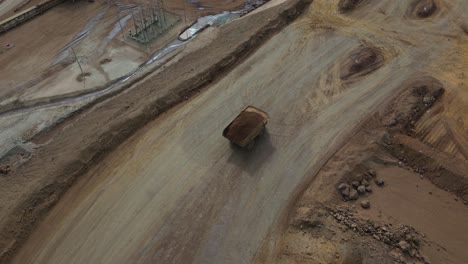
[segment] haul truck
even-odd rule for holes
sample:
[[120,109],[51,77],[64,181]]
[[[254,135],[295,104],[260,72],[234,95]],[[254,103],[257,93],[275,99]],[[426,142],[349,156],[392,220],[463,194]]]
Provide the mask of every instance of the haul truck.
[[253,106],[247,106],[223,131],[223,136],[228,139],[234,144],[246,149],[250,150],[253,146],[257,137],[263,134],[266,125],[269,117],[267,113]]

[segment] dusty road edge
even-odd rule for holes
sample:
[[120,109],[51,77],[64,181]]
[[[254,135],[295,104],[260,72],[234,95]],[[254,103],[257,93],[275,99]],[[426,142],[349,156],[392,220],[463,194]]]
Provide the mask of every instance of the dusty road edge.
[[[313,0],[291,0],[279,6],[266,10],[252,16],[254,17],[268,14],[268,20],[265,24],[253,25],[254,31],[248,39],[241,41],[231,48],[231,52],[226,56],[218,58],[217,62],[207,69],[201,71],[194,76],[180,80],[176,86],[169,88],[159,97],[148,98],[144,92],[136,93],[140,100],[146,100],[145,106],[132,104],[130,108],[134,108],[134,113],[117,117],[107,116],[115,120],[104,130],[95,132],[91,131],[93,127],[81,128],[95,139],[87,142],[86,146],[71,152],[72,156],[67,155],[67,162],[58,162],[48,168],[48,180],[52,179],[50,184],[46,179],[44,186],[32,193],[16,207],[5,223],[1,228],[0,239],[0,263],[7,263],[28,237],[36,225],[57,202],[60,198],[73,184],[82,175],[104,158],[110,152],[132,135],[139,129],[162,113],[169,109],[204,87],[220,79],[237,64],[246,58],[271,37],[297,18],[308,8]],[[15,178],[30,174],[35,174],[36,166],[27,166],[33,163],[47,162],[51,157],[45,157],[39,153],[47,153],[58,156],[55,146],[45,145],[37,154],[10,175]],[[103,108],[87,107],[63,122],[70,126],[59,126],[49,131],[55,137],[66,137],[76,126],[70,125],[74,120],[85,114],[89,115]],[[132,113],[128,105],[120,105],[122,109]],[[183,64],[187,62],[183,58],[176,64]],[[151,77],[155,79],[160,75],[164,75],[167,71]],[[101,103],[111,101],[116,98],[111,98]],[[45,172],[40,170],[38,175]],[[205,60],[202,56],[198,60]],[[189,60],[194,58],[187,56]],[[144,90],[147,86],[142,85]]]

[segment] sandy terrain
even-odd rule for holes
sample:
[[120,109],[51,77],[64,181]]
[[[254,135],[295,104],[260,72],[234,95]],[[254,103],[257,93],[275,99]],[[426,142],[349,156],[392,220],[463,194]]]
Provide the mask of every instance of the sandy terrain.
[[[39,227],[16,257],[13,263],[114,262],[205,263],[250,263],[271,228],[280,223],[281,217],[295,193],[354,132],[362,122],[403,88],[403,84],[414,75],[414,69],[428,67],[430,60],[420,61],[428,55],[436,61],[439,52],[443,52],[454,44],[441,41],[437,49],[419,41],[427,36],[426,32],[418,33],[418,25],[409,20],[408,34],[399,31],[400,40],[393,40],[395,29],[402,30],[400,18],[385,22],[385,31],[376,23],[384,20],[373,13],[384,7],[391,12],[409,8],[397,3],[363,7],[360,19],[350,18],[355,23],[353,27],[335,31],[330,28],[346,23],[347,17],[338,16],[321,23],[319,13],[337,8],[328,1],[316,1],[308,14],[277,35],[219,82],[195,98],[172,110],[146,127],[118,148],[98,166],[91,170],[79,184],[66,194]],[[224,138],[216,136],[244,106],[253,104],[267,111],[271,117],[267,134],[250,154],[231,147]],[[356,62],[347,58],[364,51],[360,48],[362,44],[376,49],[384,63],[366,64],[355,70]],[[433,22],[432,30],[437,33],[444,25]],[[363,32],[361,26],[368,26],[369,32]],[[453,28],[454,34],[460,32],[460,28]],[[412,40],[414,46],[406,46]],[[370,24],[366,17],[375,23]]]
[[[13,258],[12,263],[251,263],[391,263],[395,261],[414,263],[465,263],[468,257],[464,251],[468,228],[468,179],[465,149],[467,138],[466,119],[465,76],[467,36],[460,21],[468,8],[465,1],[436,2],[437,8],[431,7],[430,2],[361,1],[355,6],[346,6],[344,1],[315,0],[308,9],[306,1],[279,2],[218,29],[207,30],[171,63],[135,84],[123,93],[88,108],[32,141],[40,146],[28,161],[12,168],[12,172],[0,181],[3,210],[1,215],[3,260],[28,236],[38,219],[46,215]],[[232,146],[221,135],[222,130],[248,104],[267,111],[270,117],[266,133],[250,152]],[[364,196],[372,204],[369,210],[360,209],[360,201],[344,202],[336,188],[340,182],[351,181],[363,176],[386,180],[382,188],[372,184],[374,191]],[[432,132],[440,119],[447,120],[443,131]],[[303,15],[283,29],[299,12],[304,11]],[[399,245],[402,240],[411,242],[409,249]],[[168,109],[183,98],[187,101]],[[450,60],[450,67],[441,67]],[[433,141],[438,137],[451,139]],[[62,195],[78,179],[75,185]]]

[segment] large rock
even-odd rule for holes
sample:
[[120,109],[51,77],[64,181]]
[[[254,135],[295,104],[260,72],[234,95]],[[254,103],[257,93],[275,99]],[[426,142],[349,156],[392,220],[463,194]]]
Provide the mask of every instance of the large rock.
[[338,186],[338,190],[342,191],[343,190],[350,187],[347,183],[340,183]]
[[359,196],[358,192],[356,192],[358,191],[352,188],[350,188],[348,199],[351,200],[357,200]]
[[361,207],[365,209],[371,208],[370,207],[370,202],[368,200],[365,200],[361,201]]
[[365,179],[364,178],[361,182],[361,185],[368,186],[369,184],[369,182]]
[[344,199],[345,197],[346,201],[349,197],[350,193],[350,190],[353,188],[348,187],[343,189],[340,192]]
[[409,252],[411,250],[411,246],[407,241],[403,240],[402,240],[400,241],[399,241],[398,245],[401,249],[401,250],[405,252]]
[[384,180],[380,179],[376,179],[375,182],[377,185],[381,187],[384,186],[385,183]]
[[365,194],[366,192],[366,187],[362,185],[360,185],[357,189],[358,193],[361,194]]

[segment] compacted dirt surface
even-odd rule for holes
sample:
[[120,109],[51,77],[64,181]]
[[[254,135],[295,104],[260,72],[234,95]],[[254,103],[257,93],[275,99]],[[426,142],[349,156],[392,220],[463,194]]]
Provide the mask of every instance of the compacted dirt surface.
[[[177,38],[182,29],[190,25],[200,16],[213,15],[228,10],[244,9],[245,0],[222,1],[188,1],[182,0],[156,1],[125,0],[121,1],[82,1],[65,1],[42,14],[0,35],[0,63],[2,67],[0,74],[0,105],[17,101],[21,102],[41,98],[47,98],[59,95],[74,93],[99,87],[128,73],[147,60],[152,53],[160,49],[169,42]],[[163,6],[173,26],[150,45],[139,45],[128,37],[128,30],[134,30],[134,22],[141,20],[142,9],[147,12],[150,6],[155,7]],[[6,19],[16,14],[13,7],[23,2],[28,2],[28,7],[43,1],[33,1],[5,0],[0,5],[1,11],[11,9],[11,14],[5,14],[0,20]],[[76,63],[77,59],[81,64]]]
[[[32,137],[29,145],[13,148],[0,161],[0,261],[15,263],[459,263],[468,263],[468,164],[466,155],[468,138],[467,56],[468,36],[464,16],[468,11],[468,2],[461,0],[362,1],[308,0],[270,1],[252,13],[218,28],[207,28],[165,65],[132,81],[122,92],[96,100]],[[269,120],[265,132],[250,151],[233,146],[222,135],[222,131],[249,104],[268,112]],[[210,5],[209,1],[200,1],[197,8]]]

